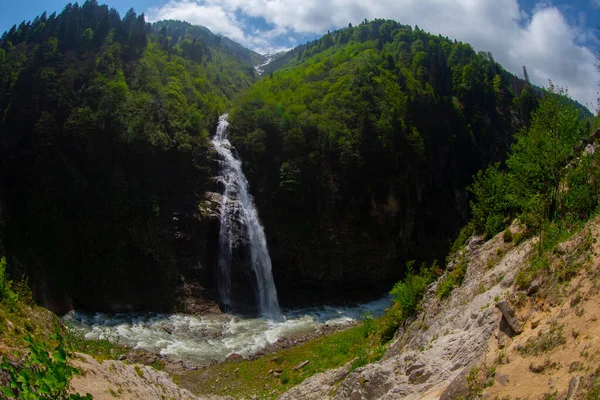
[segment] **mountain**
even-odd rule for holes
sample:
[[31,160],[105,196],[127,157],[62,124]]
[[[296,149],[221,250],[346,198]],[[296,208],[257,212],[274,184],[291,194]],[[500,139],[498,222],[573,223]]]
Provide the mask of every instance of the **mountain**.
[[152,29],[155,34],[160,34],[163,29],[167,30],[170,34],[172,40],[176,43],[187,35],[189,40],[203,43],[210,46],[217,47],[237,58],[237,59],[253,66],[258,65],[266,61],[265,56],[248,49],[226,37],[213,34],[210,30],[203,26],[193,25],[187,22],[170,20],[156,21],[152,25]]
[[267,234],[280,298],[292,304],[309,290],[313,299],[328,300],[356,298],[382,293],[405,273],[404,261],[413,259],[430,262],[436,258],[442,264],[450,244],[468,217],[469,196],[466,189],[475,173],[490,163],[502,161],[509,150],[513,134],[529,123],[529,113],[536,108],[540,90],[506,71],[487,52],[476,53],[471,46],[387,20],[376,20],[333,32],[284,54],[266,66],[264,78],[255,84],[236,102],[231,114],[231,140],[238,149],[253,190]]
[[89,0],[82,5],[70,4],[59,14],[44,15],[6,31],[0,39],[0,189],[2,239],[12,276],[28,275],[38,302],[59,313],[75,308],[102,311],[142,310],[200,312],[216,309],[218,272],[216,262],[221,200],[217,178],[218,158],[209,140],[220,115],[231,109],[230,139],[239,152],[265,228],[280,298],[288,305],[328,300],[343,301],[382,294],[405,273],[404,260],[443,261],[445,253],[468,216],[468,187],[476,171],[505,158],[515,132],[529,124],[530,112],[536,108],[541,91],[507,72],[487,53],[476,53],[471,46],[390,21],[376,20],[337,31],[274,58],[260,80],[254,66],[266,63],[266,58],[208,30],[179,21],[147,22],[131,9],[123,18],[113,9]]
[[215,158],[209,139],[219,115],[231,107],[233,97],[258,79],[250,60],[258,55],[201,28],[169,21],[151,26],[131,9],[122,19],[115,10],[88,0],[83,5],[69,4],[60,14],[42,15],[31,21],[14,27],[0,37],[0,201],[2,205],[2,239],[13,277],[28,276],[38,302],[55,311],[64,312],[74,307],[92,310],[185,310],[181,299],[190,291],[196,299],[216,298],[216,285],[211,283],[209,225],[219,221],[202,216],[199,207],[206,189],[213,186]]

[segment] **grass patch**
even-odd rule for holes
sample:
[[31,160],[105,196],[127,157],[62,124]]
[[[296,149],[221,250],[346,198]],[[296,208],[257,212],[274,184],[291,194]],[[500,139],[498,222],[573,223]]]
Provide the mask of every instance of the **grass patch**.
[[467,396],[461,396],[456,399],[458,400],[463,400],[475,398],[479,397],[483,392],[486,388],[491,387],[494,383],[496,372],[495,367],[489,368],[484,366],[480,367],[473,367],[469,372],[466,378],[467,387],[469,392]]
[[127,354],[129,350],[127,347],[122,345],[113,343],[105,339],[86,339],[82,332],[68,328],[65,334],[65,339],[71,351],[85,353],[94,357],[97,361],[110,360],[116,360],[122,355]]
[[439,298],[444,298],[448,297],[454,288],[460,286],[462,283],[466,274],[467,268],[467,258],[463,255],[458,262],[454,267],[452,271],[448,272],[444,278],[439,284],[437,290],[437,294]]
[[600,399],[600,367],[593,373],[586,379],[587,381],[583,386],[582,391],[585,393],[584,398],[586,400],[595,400]]
[[581,231],[584,226],[583,221],[568,221],[564,220],[557,223],[550,223],[546,224],[540,236],[541,240],[536,245],[536,250],[530,259],[516,275],[516,284],[521,289],[527,289],[534,280],[548,281],[548,284],[569,282],[582,268],[587,257],[589,258],[594,239],[590,230],[576,240],[574,249],[566,256],[561,253],[559,244],[568,240]]
[[141,378],[145,377],[144,376],[144,374],[141,368],[137,365],[136,366],[135,364],[134,369],[137,375]]
[[512,242],[513,240],[513,234],[510,228],[508,227],[504,230],[503,237],[504,242]]
[[554,321],[550,324],[550,328],[546,330],[541,330],[538,336],[529,338],[524,346],[518,350],[524,355],[532,355],[536,356],[540,354],[548,352],[559,346],[566,344],[566,339],[563,333],[563,325],[558,324],[558,322]]
[[[354,359],[354,368],[379,359],[384,353],[378,348],[372,348],[369,338],[369,330],[373,329],[372,325],[376,323],[377,318],[372,321],[306,343],[249,361],[233,362],[227,362],[183,375],[177,377],[177,382],[199,395],[215,395],[239,397],[257,396],[259,398],[273,398],[315,374],[330,369],[339,367]],[[294,370],[294,367],[307,360],[311,361],[301,369]],[[281,375],[277,376],[269,371],[282,370]]]

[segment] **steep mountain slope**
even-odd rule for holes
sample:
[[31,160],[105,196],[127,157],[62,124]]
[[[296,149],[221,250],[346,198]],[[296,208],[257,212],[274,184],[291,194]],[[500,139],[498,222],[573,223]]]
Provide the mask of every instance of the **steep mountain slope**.
[[[349,366],[313,376],[281,396],[280,399],[471,399],[484,398],[514,399],[519,398],[549,398],[596,399],[600,388],[600,373],[597,362],[599,353],[598,332],[599,271],[597,267],[600,245],[594,240],[600,234],[598,217],[587,223],[582,231],[556,247],[551,256],[548,279],[540,279],[531,287],[519,288],[519,277],[529,264],[538,244],[537,236],[518,244],[506,241],[501,233],[486,242],[480,237],[471,238],[455,260],[463,259],[467,267],[463,283],[445,299],[440,299],[439,290],[447,274],[430,286],[423,300],[421,311],[402,326],[382,360],[351,371]],[[571,278],[563,281],[554,276],[571,270]],[[524,227],[514,223],[510,230],[519,234]]]
[[264,221],[280,297],[289,304],[329,299],[344,300],[380,294],[401,276],[405,259],[440,260],[467,216],[468,197],[465,189],[474,173],[492,162],[502,160],[517,129],[527,123],[540,91],[506,72],[486,53],[476,54],[470,46],[389,21],[377,20],[334,32],[279,57],[279,69],[258,82],[253,66],[263,61],[260,55],[202,28],[178,21],[163,21],[149,25],[131,9],[122,20],[116,11],[90,0],[81,5],[68,5],[60,15],[43,15],[6,32],[0,40],[0,186],[3,240],[14,276],[28,275],[39,302],[59,312],[74,308],[114,311],[139,310],[199,312],[216,304],[202,301],[216,299],[215,258],[219,221],[215,155],[208,140],[219,115],[232,107],[232,142],[238,148]]
[[401,266],[406,259],[428,260],[444,258],[449,244],[467,218],[468,197],[465,189],[474,173],[489,163],[502,160],[508,150],[514,132],[529,121],[529,113],[536,105],[536,89],[503,70],[488,53],[475,53],[468,44],[458,43],[391,21],[376,20],[332,33],[289,53],[283,66],[254,85],[232,111],[232,141],[239,151],[256,197],[269,241],[279,293],[290,301],[312,289],[312,299],[327,297],[345,299],[377,293],[389,288],[403,273]]
[[[246,48],[226,37],[213,34],[210,30],[203,26],[193,25],[184,21],[165,20],[152,23],[152,28],[155,33],[171,39],[168,39],[178,44],[180,38],[185,40],[186,35],[192,43],[182,44],[182,47],[191,46],[200,43],[205,48],[209,46],[214,48],[218,47],[223,51],[232,55],[239,60],[253,66],[257,65],[266,61],[264,56]],[[201,54],[202,50],[196,53]]]
[[[95,310],[185,310],[182,299],[192,291],[195,298],[215,298],[215,284],[211,279],[214,249],[209,227],[218,230],[218,219],[210,216],[210,209],[199,209],[205,191],[213,185],[211,180],[215,163],[209,138],[219,115],[230,107],[232,97],[257,79],[252,65],[239,58],[235,46],[205,30],[176,22],[164,22],[154,29],[131,9],[122,19],[116,11],[91,0],[81,6],[69,4],[60,15],[41,16],[8,31],[0,39],[0,183],[3,227],[2,237],[14,276],[27,275],[40,303],[60,313],[73,307]],[[242,59],[257,56],[245,50]]]

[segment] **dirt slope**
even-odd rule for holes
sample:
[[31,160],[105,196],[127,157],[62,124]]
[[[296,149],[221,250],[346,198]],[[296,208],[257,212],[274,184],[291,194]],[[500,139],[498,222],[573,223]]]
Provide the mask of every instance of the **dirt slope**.
[[137,364],[128,364],[120,361],[110,360],[99,362],[87,354],[76,353],[72,364],[80,369],[81,374],[73,378],[71,382],[72,392],[83,394],[90,393],[95,400],[107,400],[116,399],[131,400],[136,399],[155,400],[220,400],[225,398],[217,396],[199,398],[175,384],[170,376],[165,372],[160,371],[148,366]]
[[[579,234],[566,243],[559,244],[557,254],[550,257],[550,268],[576,268],[573,279],[564,284],[550,278],[536,282],[529,288],[518,290],[515,283],[517,272],[527,266],[537,239],[530,239],[518,245],[504,241],[501,234],[484,243],[480,238],[472,238],[464,251],[467,262],[467,271],[463,284],[444,301],[437,296],[437,287],[442,278],[428,289],[420,313],[401,329],[382,360],[351,372],[344,368],[314,376],[281,396],[281,399],[422,399],[487,398],[511,399],[566,398],[571,384],[571,398],[582,397],[594,384],[600,352],[600,294],[597,286],[600,245],[594,242],[599,233],[600,220],[595,219]],[[516,324],[523,323],[522,333],[515,334],[495,304],[503,300],[516,315]],[[513,225],[511,229],[517,233],[520,227]]]

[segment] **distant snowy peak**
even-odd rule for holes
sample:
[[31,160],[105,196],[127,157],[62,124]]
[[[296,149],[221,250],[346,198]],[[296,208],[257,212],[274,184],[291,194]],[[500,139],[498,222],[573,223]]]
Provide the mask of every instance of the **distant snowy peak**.
[[271,62],[279,56],[285,53],[287,51],[279,51],[275,52],[269,53],[263,55],[263,59],[261,64],[255,65],[254,68],[259,75],[262,76],[265,70],[265,67],[271,63]]

